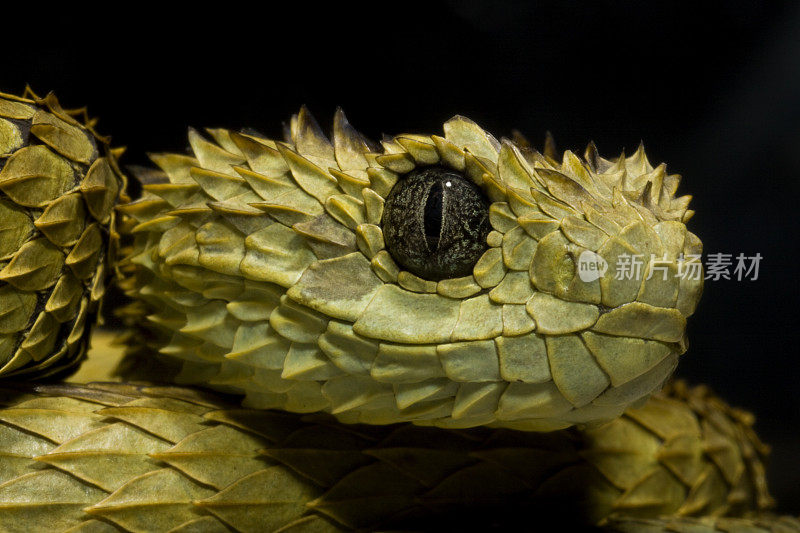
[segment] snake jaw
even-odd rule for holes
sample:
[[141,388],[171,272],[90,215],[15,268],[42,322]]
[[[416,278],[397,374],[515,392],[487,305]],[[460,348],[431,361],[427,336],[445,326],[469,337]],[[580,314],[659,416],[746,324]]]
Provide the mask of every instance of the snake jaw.
[[[308,412],[326,410],[347,422],[388,423],[404,421],[449,428],[490,424],[529,430],[548,430],[609,420],[662,385],[685,348],[685,322],[697,303],[703,281],[675,277],[683,257],[700,253],[700,241],[686,229],[688,197],[674,198],[680,178],[650,164],[641,146],[632,156],[606,161],[589,145],[583,160],[568,150],[558,163],[552,150],[543,154],[507,139],[500,142],[465,117],[455,117],[444,124],[444,136],[403,134],[382,140],[380,151],[353,128],[338,110],[331,141],[304,107],[290,122],[286,142],[250,134],[208,129],[215,143],[190,130],[193,157],[165,154],[152,158],[164,174],[144,185],[145,196],[121,209],[135,220],[134,277],[128,281],[128,293],[150,304],[148,320],[163,333],[161,353],[180,361],[182,380],[244,393],[249,406]],[[415,169],[441,166],[476,184],[488,200],[491,231],[470,275],[433,281],[402,269],[384,242],[386,200],[393,188]],[[645,256],[640,279],[617,279],[610,273],[584,282],[579,271],[582,254],[588,252],[614,266],[622,256]],[[664,277],[646,275],[658,265]]]

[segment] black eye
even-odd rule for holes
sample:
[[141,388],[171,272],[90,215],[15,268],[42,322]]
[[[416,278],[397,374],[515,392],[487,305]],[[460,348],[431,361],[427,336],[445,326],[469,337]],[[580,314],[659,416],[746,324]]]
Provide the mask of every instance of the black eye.
[[486,238],[491,228],[488,217],[489,204],[482,192],[474,183],[455,171],[442,167],[434,166],[416,169],[398,180],[386,198],[382,221],[383,234],[388,251],[399,265],[408,271],[422,278],[434,281],[470,275],[474,265],[487,248]]

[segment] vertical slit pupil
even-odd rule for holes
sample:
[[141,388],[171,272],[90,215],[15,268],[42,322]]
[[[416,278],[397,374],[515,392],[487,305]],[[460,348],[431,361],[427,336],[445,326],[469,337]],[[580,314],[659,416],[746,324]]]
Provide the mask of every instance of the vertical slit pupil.
[[443,204],[443,191],[441,182],[437,180],[434,182],[429,191],[426,201],[424,213],[424,228],[429,250],[433,251],[437,250],[441,232]]

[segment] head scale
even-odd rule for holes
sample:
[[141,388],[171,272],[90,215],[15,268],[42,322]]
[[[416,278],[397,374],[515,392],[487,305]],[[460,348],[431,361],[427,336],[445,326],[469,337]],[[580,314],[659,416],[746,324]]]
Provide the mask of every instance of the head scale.
[[[134,260],[140,267],[130,291],[156,307],[150,321],[168,332],[163,353],[183,360],[182,379],[246,393],[249,405],[301,411],[327,410],[347,422],[389,423],[403,420],[452,428],[489,424],[532,430],[547,430],[608,420],[661,386],[686,348],[685,325],[702,291],[702,274],[685,275],[691,258],[700,253],[701,242],[686,229],[688,197],[674,197],[680,176],[667,174],[664,165],[652,168],[641,146],[633,156],[606,160],[590,144],[582,160],[568,150],[558,162],[552,149],[542,154],[517,141],[498,141],[467,118],[456,117],[444,124],[444,135],[400,135],[383,141],[379,149],[351,127],[340,110],[335,115],[332,139],[328,139],[305,108],[291,121],[285,142],[223,130],[209,130],[215,144],[190,131],[193,156],[154,155],[164,175],[145,186],[145,197],[124,209],[138,221]],[[415,231],[419,246],[465,248],[463,239],[485,239],[469,245],[475,263],[456,278],[434,265],[427,270],[400,256],[390,236]],[[417,221],[397,230],[399,216],[388,216],[394,198],[425,169],[436,176],[405,196],[420,204],[417,210],[399,203]],[[441,193],[450,172],[485,200],[463,204],[460,197]],[[485,216],[458,217],[463,210],[486,210]],[[445,234],[462,222],[468,229]]]

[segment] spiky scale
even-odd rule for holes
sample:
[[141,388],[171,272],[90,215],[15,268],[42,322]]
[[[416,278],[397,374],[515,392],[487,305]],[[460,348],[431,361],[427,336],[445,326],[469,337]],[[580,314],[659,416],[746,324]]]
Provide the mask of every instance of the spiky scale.
[[[104,383],[84,385],[59,384],[3,391],[0,412],[0,454],[3,465],[16,464],[0,489],[3,524],[19,528],[47,522],[57,531],[89,522],[96,516],[117,528],[150,530],[185,527],[198,519],[207,531],[222,523],[241,531],[261,529],[253,520],[275,529],[314,517],[325,530],[357,528],[415,528],[441,520],[451,525],[492,523],[509,524],[534,512],[540,523],[564,522],[564,515],[598,522],[621,523],[623,510],[648,518],[658,509],[682,507],[690,517],[705,513],[741,516],[750,507],[764,509],[771,501],[763,485],[763,445],[751,434],[752,417],[725,405],[703,388],[689,389],[680,384],[605,426],[581,431],[567,430],[549,434],[515,432],[501,429],[446,430],[397,425],[379,427],[342,425],[323,415],[308,417],[278,412],[259,412],[238,408],[230,399],[178,387]],[[491,383],[469,385],[455,393],[458,416],[479,416],[498,387]],[[720,469],[726,472],[718,477],[723,497],[706,500],[708,492],[701,490],[707,468]],[[637,506],[632,489],[649,484],[659,503],[648,500]],[[732,464],[719,463],[714,450],[726,448],[741,450]],[[111,358],[107,337],[97,337],[97,354]],[[87,368],[74,379],[106,376],[104,369]],[[31,515],[27,503],[35,493],[39,511]],[[668,493],[660,483],[668,478],[679,489]],[[36,480],[53,490],[29,491]],[[49,419],[46,425],[31,424],[32,417]],[[110,460],[125,468],[103,468]],[[88,364],[105,364],[102,358],[93,357]],[[49,505],[56,496],[67,505]],[[547,507],[556,500],[564,507]],[[612,465],[631,465],[626,471]],[[369,502],[371,512],[361,511]]]
[[[115,163],[118,152],[109,148],[107,139],[100,137],[82,111],[65,111],[52,94],[42,99],[28,90],[24,98],[0,93],[0,249],[0,314],[3,318],[3,339],[0,343],[0,376],[40,376],[54,374],[74,366],[85,355],[89,329],[94,321],[107,285],[106,276],[116,232],[116,215],[111,211],[114,205],[125,198],[125,180]],[[31,299],[42,302],[41,306],[29,306]]]
[[[305,108],[291,122],[285,143],[221,130],[209,130],[216,144],[190,132],[195,157],[158,156],[155,160],[181,194],[158,185],[124,210],[139,219],[127,292],[162,309],[152,315],[160,326],[218,347],[199,359],[188,343],[161,352],[186,361],[180,379],[248,392],[248,402],[285,408],[319,406],[345,419],[378,423],[407,421],[444,426],[493,423],[543,430],[604,420],[650,393],[667,377],[684,345],[685,320],[700,294],[698,281],[618,280],[612,275],[585,282],[578,274],[578,255],[592,251],[613,267],[624,254],[663,254],[667,272],[677,273],[678,251],[697,250],[700,241],[685,242],[685,205],[673,200],[677,179],[650,165],[641,148],[631,157],[608,162],[589,149],[585,161],[568,150],[558,162],[552,149],[544,156],[510,140],[500,143],[470,120],[458,116],[445,124],[443,137],[405,134],[383,140],[381,150],[367,141],[337,112],[330,142]],[[490,201],[488,247],[468,277],[430,281],[402,269],[383,244],[383,201],[398,179],[421,164],[449,166],[479,186]],[[284,294],[281,305],[259,315],[247,294],[257,286]],[[525,369],[519,346],[536,341],[549,348],[532,368]],[[391,357],[379,347],[392,343],[423,355],[434,349],[436,359]],[[427,389],[409,387],[410,382],[433,384],[449,393],[411,409]],[[610,335],[649,354],[632,362],[617,345],[596,341]],[[259,378],[225,361],[281,373],[281,380]],[[220,303],[188,308],[187,290]],[[532,382],[531,398],[520,395],[512,375]],[[491,394],[446,381],[453,383],[498,383]],[[169,198],[169,206],[154,202],[154,194]],[[656,262],[646,261],[644,274],[654,272]],[[380,382],[396,383],[397,389],[387,390]],[[308,380],[318,379],[321,393]]]

